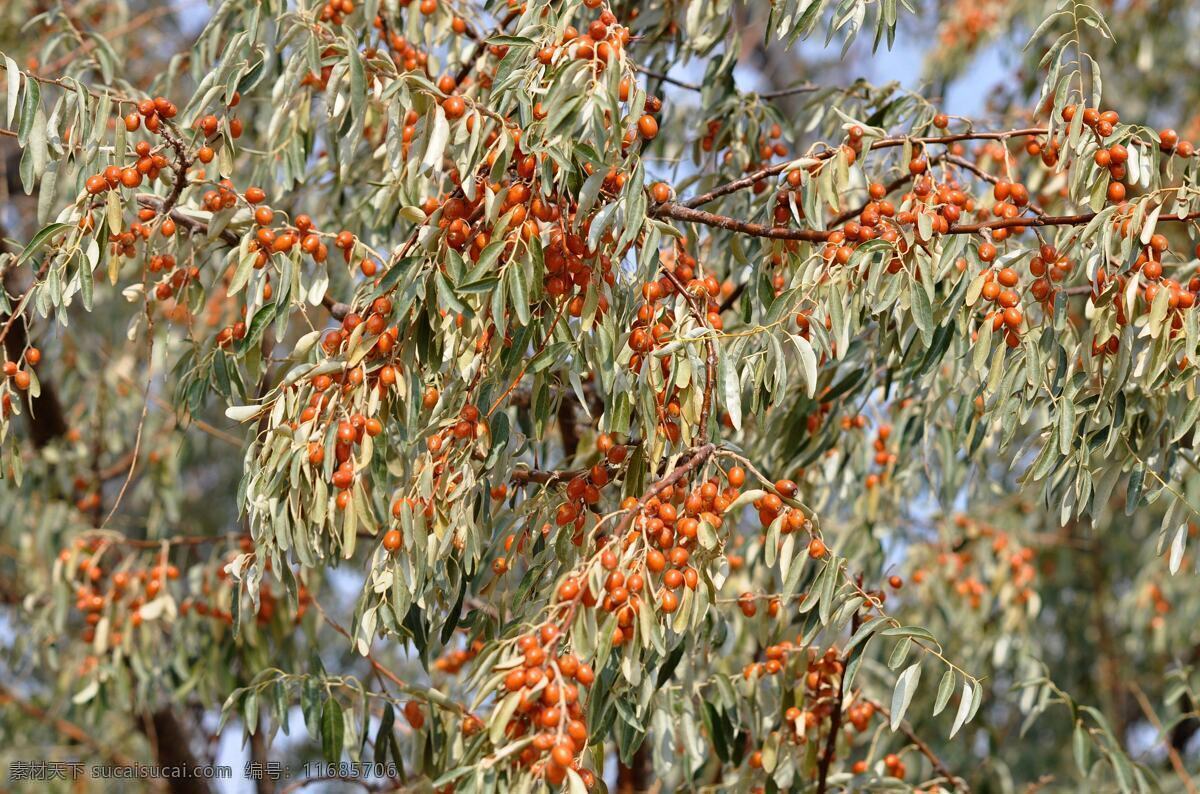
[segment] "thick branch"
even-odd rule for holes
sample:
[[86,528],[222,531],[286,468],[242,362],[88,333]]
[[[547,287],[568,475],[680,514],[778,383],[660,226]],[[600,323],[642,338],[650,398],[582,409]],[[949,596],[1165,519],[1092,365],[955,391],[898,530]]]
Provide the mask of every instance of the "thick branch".
[[842,659],[843,666],[831,712],[829,732],[818,765],[818,794],[826,794],[828,783],[828,773],[835,755],[837,742],[840,733],[843,713],[845,670],[846,659]]
[[660,205],[653,210],[653,215],[720,228],[730,231],[752,236],[779,239],[798,240],[812,242],[825,242],[830,232],[807,229],[800,229],[778,226],[771,226],[745,221],[691,208],[683,204],[669,202]]
[[173,709],[169,706],[164,706],[149,716],[149,725],[143,725],[143,731],[152,734],[156,760],[160,766],[189,770],[188,774],[170,778],[169,785],[173,794],[208,794],[210,789],[189,746],[189,733],[179,721]]

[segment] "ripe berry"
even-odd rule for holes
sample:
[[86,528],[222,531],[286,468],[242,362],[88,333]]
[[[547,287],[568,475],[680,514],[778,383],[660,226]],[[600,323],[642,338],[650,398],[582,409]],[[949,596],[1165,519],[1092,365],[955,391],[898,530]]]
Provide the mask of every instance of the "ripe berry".
[[449,119],[458,119],[464,115],[466,108],[465,102],[460,96],[449,96],[442,103],[442,107],[446,117]]
[[658,135],[659,127],[657,120],[649,114],[645,114],[639,120],[637,125],[640,136],[648,141],[652,140]]

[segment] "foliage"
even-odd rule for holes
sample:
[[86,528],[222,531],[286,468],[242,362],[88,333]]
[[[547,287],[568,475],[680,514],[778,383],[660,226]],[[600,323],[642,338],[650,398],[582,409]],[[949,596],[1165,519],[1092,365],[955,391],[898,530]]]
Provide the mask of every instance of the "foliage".
[[[674,790],[1013,790],[1019,787],[1192,791],[1196,601],[1191,595],[1197,468],[1197,155],[1185,135],[1150,125],[1147,88],[1103,71],[1131,12],[1084,0],[991,4],[971,12],[1028,21],[1023,82],[977,119],[948,114],[923,93],[865,81],[744,89],[742,44],[775,54],[825,46],[841,57],[891,46],[923,6],[894,0],[739,2],[221,0],[188,44],[154,4],[17,2],[0,13],[27,22],[4,45],[3,137],[20,191],[0,262],[5,360],[0,402],[5,597],[14,683],[0,691],[47,732],[123,721],[145,739],[91,731],[88,758],[203,761],[198,742],[161,742],[145,723],[187,727],[186,706],[246,738],[251,756],[390,764],[369,787],[471,791],[664,787]],[[935,18],[943,34],[926,67],[941,77],[987,41],[976,16],[964,41],[957,6]],[[113,42],[145,27],[149,54]],[[310,741],[283,748],[300,714]]]

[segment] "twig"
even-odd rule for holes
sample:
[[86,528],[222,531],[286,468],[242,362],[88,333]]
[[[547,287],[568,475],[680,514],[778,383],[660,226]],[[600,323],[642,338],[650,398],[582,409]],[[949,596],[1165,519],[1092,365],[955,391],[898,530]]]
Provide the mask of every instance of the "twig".
[[86,746],[120,766],[129,767],[134,765],[134,760],[117,751],[105,747],[93,738],[92,734],[74,723],[62,718],[56,717],[40,707],[19,697],[4,685],[0,683],[0,703],[10,703],[29,716],[53,728],[69,740]]
[[[363,654],[372,666],[374,670],[394,684],[397,688],[409,695],[427,700],[442,707],[462,715],[466,715],[470,713],[463,705],[452,700],[436,690],[417,687],[406,682],[377,660],[368,648]],[[326,623],[354,645],[354,639],[348,631],[329,616],[319,602],[314,598],[311,602]]]
[[[860,205],[854,209],[847,210],[836,216],[826,223],[827,227],[832,228],[842,225],[851,219],[860,215],[867,206],[869,202]],[[910,181],[914,178],[913,174],[909,173],[901,175],[885,186],[886,192],[889,194]],[[944,155],[938,155],[929,159],[931,165],[939,160]]]
[[[705,337],[706,359],[706,379],[702,399],[702,404],[697,436],[701,440],[708,440],[708,428],[714,390],[717,378],[718,358],[714,339],[710,334]],[[693,296],[679,280],[673,271],[663,268],[663,271],[679,293],[684,297],[695,320],[701,327],[712,330],[705,313],[705,307],[698,296]]]
[[1178,752],[1168,739],[1168,735],[1153,709],[1151,704],[1143,691],[1136,681],[1130,680],[1129,688],[1147,718],[1163,737],[1169,760],[1173,768],[1188,794],[1197,794],[1197,790]]
[[[950,163],[969,171],[978,177],[992,184],[1000,182],[999,178],[987,172],[976,164],[962,157],[948,153],[943,155],[946,162]],[[1038,205],[1031,201],[1028,205],[1029,209],[1037,215],[1045,215],[1045,211]]]
[[674,86],[688,90],[699,92],[703,90],[703,86],[698,84],[685,81],[674,78],[664,73],[654,71],[636,64],[634,64],[634,69],[639,72],[649,77]]
[[841,726],[845,691],[845,668],[848,657],[842,656],[842,673],[839,677],[838,687],[832,709],[828,736],[818,765],[818,794],[825,794],[827,790],[829,770],[835,754]]
[[[781,226],[768,226],[700,210],[692,209],[683,204],[667,202],[652,211],[654,215],[705,225],[752,236],[773,239],[825,242],[833,232]],[[945,235],[973,234],[986,230],[1002,229],[1018,227],[1031,228],[1086,225],[1096,217],[1097,213],[1087,212],[1071,215],[1000,218],[972,223],[951,225]],[[1173,215],[1160,217],[1158,222],[1188,222],[1200,219],[1200,210],[1183,216]]]
[[251,537],[246,533],[230,533],[219,535],[179,535],[156,539],[144,539],[128,538],[116,531],[111,529],[84,531],[82,537],[100,534],[108,544],[136,549],[161,549],[165,546],[195,546],[227,542],[232,544]]
[[[820,90],[820,86],[806,82],[785,89],[763,92],[748,91],[743,93],[753,94],[762,99],[768,100],[788,97],[797,94],[814,92]],[[667,74],[651,70],[634,63],[635,70],[653,79],[688,90],[699,92],[705,89],[703,85],[689,82],[672,77]]]
[[[209,228],[207,223],[188,215],[174,208],[170,208],[168,214],[176,223],[194,233],[206,234]],[[153,209],[160,213],[167,209],[165,199],[156,195],[143,193],[136,196],[137,203],[145,207]],[[220,239],[232,247],[240,246],[240,238],[230,230],[226,229],[220,233]]]
[[[900,724],[900,730],[917,749],[924,756],[928,759],[936,772],[958,790],[969,792],[970,788],[963,779],[953,774],[927,743],[918,736],[906,720],[902,720]],[[864,697],[864,702],[868,702],[887,719],[891,720],[891,713],[885,706],[878,702]]]
[[[183,3],[170,3],[157,6],[153,6],[129,19],[126,23],[108,31],[103,32],[104,39],[109,42],[140,29],[149,22],[161,16],[172,14],[179,10]],[[94,37],[88,39],[78,48],[67,53],[55,61],[45,66],[45,71],[52,73],[59,72],[79,56],[86,54],[97,47]]]
[[[941,136],[925,137],[898,136],[879,139],[870,143],[871,150],[901,146],[907,143],[925,145],[947,144],[967,140],[1004,140],[1014,137],[1025,137],[1045,135],[1047,131],[1044,127],[1011,130],[1003,132],[968,132]],[[717,187],[704,194],[682,202],[683,206],[690,208],[696,208],[723,196],[751,186],[764,178],[775,175],[794,167],[794,160],[769,166]],[[837,154],[838,148],[832,148],[813,155],[813,159],[820,161],[828,159]]]
[[658,216],[715,227],[751,236],[778,239],[798,240],[812,242],[825,242],[831,232],[808,229],[800,229],[778,226],[771,226],[745,221],[692,208],[685,203],[668,202],[657,206],[651,213]]
[[678,482],[709,459],[718,447],[712,443],[706,443],[695,450],[687,461],[679,464],[671,471],[651,486],[636,505],[624,511],[625,514],[619,524],[614,536],[620,538],[628,527],[637,513],[651,500],[667,488]]
[[[487,50],[487,38],[480,38],[477,42],[475,47],[455,76],[455,85],[460,85],[471,72]],[[502,34],[509,24],[521,14],[518,10],[511,10],[499,23],[492,35]]]

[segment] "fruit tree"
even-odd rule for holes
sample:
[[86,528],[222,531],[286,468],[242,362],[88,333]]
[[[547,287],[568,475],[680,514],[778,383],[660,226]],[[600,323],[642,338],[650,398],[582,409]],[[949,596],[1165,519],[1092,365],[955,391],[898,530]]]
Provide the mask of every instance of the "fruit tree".
[[[128,791],[375,791],[1195,791],[1200,762],[1200,600],[1195,596],[1200,503],[1200,305],[1200,126],[1195,4],[1165,0],[645,0],[9,0],[0,11],[0,152],[6,195],[0,211],[0,638],[1,756],[15,790],[115,791],[99,768],[140,769]],[[48,761],[78,761],[74,782],[45,776]],[[903,83],[877,80],[916,60]]]

